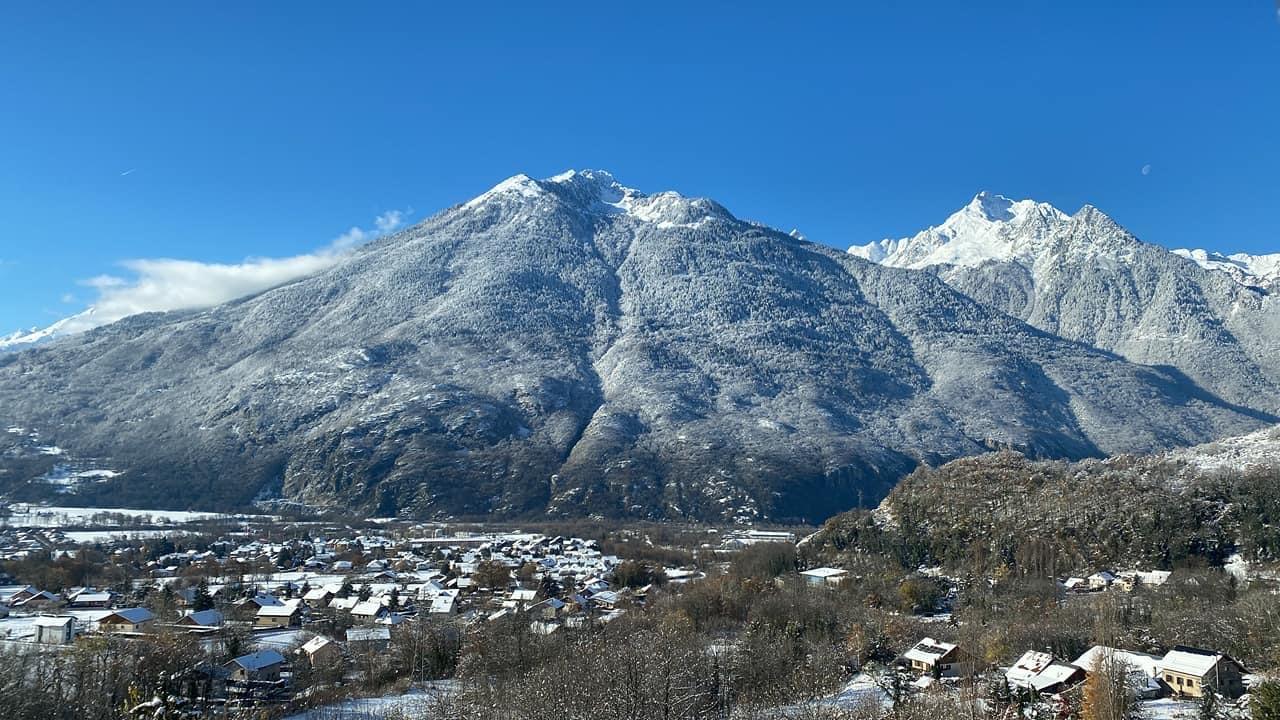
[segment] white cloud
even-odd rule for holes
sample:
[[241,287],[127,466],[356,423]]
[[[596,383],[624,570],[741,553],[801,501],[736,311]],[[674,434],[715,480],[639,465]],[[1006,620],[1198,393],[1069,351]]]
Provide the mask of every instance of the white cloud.
[[[38,333],[39,337],[77,333],[139,313],[206,308],[249,295],[313,274],[337,264],[357,246],[402,227],[408,213],[393,209],[374,218],[374,229],[353,227],[316,252],[285,258],[249,258],[239,263],[226,264],[164,258],[131,260],[120,263],[132,276],[102,275],[84,280],[81,284],[97,291],[97,297],[88,310],[60,321]],[[0,338],[0,348],[7,344]]]

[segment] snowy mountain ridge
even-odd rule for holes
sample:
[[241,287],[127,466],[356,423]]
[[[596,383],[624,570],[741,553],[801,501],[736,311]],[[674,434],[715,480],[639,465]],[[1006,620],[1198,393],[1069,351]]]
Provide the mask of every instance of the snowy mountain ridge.
[[1243,286],[1260,288],[1268,290],[1280,289],[1280,253],[1257,255],[1238,253],[1225,255],[1200,249],[1174,249],[1173,253],[1194,262],[1203,268],[1224,273]]
[[990,261],[1009,261],[1030,264],[1041,254],[1052,230],[1068,220],[1069,216],[1051,205],[1030,200],[1014,200],[984,191],[979,193],[963,208],[950,216],[940,225],[929,228],[909,238],[887,239],[849,248],[851,254],[873,262],[893,267],[919,269],[937,265],[976,267]]

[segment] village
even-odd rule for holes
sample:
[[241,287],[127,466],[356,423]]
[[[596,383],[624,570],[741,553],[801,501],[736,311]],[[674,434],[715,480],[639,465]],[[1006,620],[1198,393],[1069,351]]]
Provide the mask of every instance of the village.
[[[540,637],[598,628],[680,592],[683,586],[730,571],[735,558],[753,550],[794,552],[798,534],[788,530],[706,529],[685,563],[642,560],[655,550],[637,532],[634,551],[606,551],[600,540],[563,535],[397,522],[349,525],[239,517],[200,527],[180,524],[167,529],[70,530],[41,524],[0,526],[0,562],[12,572],[48,564],[47,585],[0,575],[0,652],[56,654],[93,642],[152,644],[158,637],[180,638],[199,649],[187,667],[172,668],[163,687],[144,687],[136,715],[153,714],[159,703],[190,716],[217,716],[243,708],[265,708],[279,714],[368,694],[407,694],[429,682],[449,679],[468,635],[476,629],[508,622]],[[816,701],[823,707],[886,714],[910,698],[969,693],[1020,708],[1029,717],[1072,717],[1095,672],[1119,676],[1135,701],[1159,717],[1198,717],[1206,696],[1220,704],[1220,717],[1242,717],[1250,688],[1263,677],[1219,649],[1175,644],[1159,654],[1098,644],[1075,657],[1059,657],[1038,647],[1013,648],[1017,659],[1003,665],[960,643],[922,633],[878,662],[849,662],[843,688]],[[1164,570],[1103,571],[1055,580],[1058,602],[1065,606],[1105,595],[1158,591],[1174,573]],[[941,592],[907,617],[918,627],[958,632],[951,610],[959,580],[929,569],[921,571]],[[824,596],[844,589],[855,579],[841,567],[823,566],[780,572],[770,583]],[[76,571],[110,582],[68,586]]]

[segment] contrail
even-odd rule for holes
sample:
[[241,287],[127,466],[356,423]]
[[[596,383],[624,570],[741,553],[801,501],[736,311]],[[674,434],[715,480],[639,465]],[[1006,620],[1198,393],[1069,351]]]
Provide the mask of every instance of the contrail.
[[[132,169],[130,169],[125,171],[121,173],[120,174],[121,177],[127,176],[131,174],[136,171],[136,168]],[[1276,1],[1280,2],[1280,0]]]

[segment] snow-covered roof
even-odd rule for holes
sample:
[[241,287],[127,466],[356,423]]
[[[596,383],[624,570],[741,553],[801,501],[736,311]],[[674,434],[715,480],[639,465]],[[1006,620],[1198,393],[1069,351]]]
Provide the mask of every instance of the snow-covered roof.
[[848,571],[843,569],[830,567],[820,567],[814,569],[803,571],[799,574],[806,576],[825,579],[826,578],[835,577],[847,574]]
[[308,654],[312,654],[333,642],[332,640],[327,637],[321,635],[317,635],[310,640],[301,647],[302,651]]
[[34,619],[33,624],[38,627],[64,627],[69,624],[74,622],[75,618],[71,616],[39,616]]
[[243,668],[250,671],[257,671],[274,665],[283,663],[285,659],[277,650],[264,650],[254,653],[238,657],[230,661],[230,664],[238,665]]
[[1080,668],[1063,663],[1053,662],[1030,680],[1030,686],[1039,692],[1056,685],[1069,681],[1075,675],[1080,672]]
[[1110,652],[1113,659],[1124,663],[1149,677],[1155,677],[1159,675],[1159,668],[1160,658],[1143,653],[1116,649],[1103,646],[1094,646],[1079,657],[1072,664],[1089,672],[1093,672],[1098,662],[1106,652]]
[[107,622],[113,618],[119,618],[131,624],[138,624],[149,621],[154,619],[154,615],[148,609],[135,607],[115,610],[111,614],[104,617],[99,620],[100,623]]
[[903,656],[906,660],[934,663],[956,648],[956,644],[939,641],[926,637],[905,653]]
[[257,617],[289,617],[300,610],[300,600],[294,599],[287,602],[276,605],[268,605],[260,607],[257,613]]
[[217,626],[222,624],[223,618],[222,613],[216,610],[210,609],[190,613],[183,618],[198,626],[211,627]]
[[1173,650],[1169,651],[1160,662],[1159,666],[1161,670],[1202,677],[1209,673],[1222,660],[1227,657],[1224,654],[1182,646],[1176,646]]
[[1053,656],[1047,653],[1032,651],[1027,651],[1006,672],[1006,677],[1010,684],[1021,686],[1028,686],[1033,679],[1053,663]]

